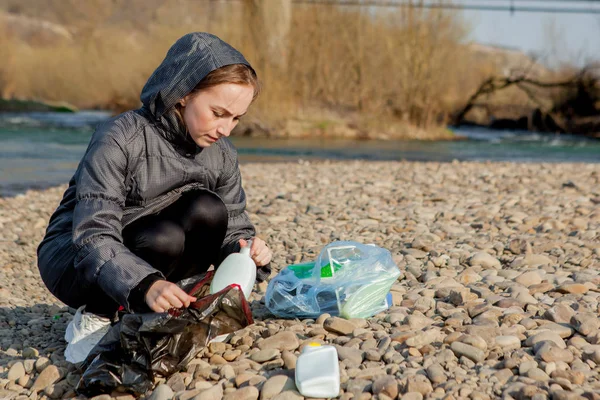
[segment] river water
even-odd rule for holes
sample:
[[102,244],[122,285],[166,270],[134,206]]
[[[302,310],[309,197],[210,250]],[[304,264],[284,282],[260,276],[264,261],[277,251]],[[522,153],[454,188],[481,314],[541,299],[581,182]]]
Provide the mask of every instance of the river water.
[[[452,129],[458,134],[469,139],[458,141],[377,141],[298,139],[232,138],[238,150],[241,163],[252,161],[276,162],[283,161],[330,159],[335,160],[400,160],[449,162],[454,160],[476,161],[543,162],[552,163],[573,162],[600,163],[600,141],[565,135],[553,135],[514,131],[492,131],[485,128],[464,128]],[[84,111],[75,114],[55,113],[0,113],[0,196],[11,196],[32,188],[37,189],[66,183],[72,175],[86,147],[95,125],[109,117],[106,112]]]

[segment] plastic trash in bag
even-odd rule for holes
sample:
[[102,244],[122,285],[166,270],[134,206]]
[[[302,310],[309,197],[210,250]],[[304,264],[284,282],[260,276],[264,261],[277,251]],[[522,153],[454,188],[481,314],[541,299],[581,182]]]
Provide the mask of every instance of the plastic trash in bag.
[[236,285],[231,285],[214,294],[209,293],[210,285],[214,272],[210,271],[177,283],[181,288],[198,299],[187,308],[173,309],[163,313],[123,314],[120,319],[107,333],[91,352],[80,368],[83,372],[75,391],[88,395],[110,392],[117,389],[141,394],[152,388],[155,374],[166,377],[184,368],[210,341],[218,336],[234,332],[253,323],[250,307],[240,287]]
[[389,251],[378,246],[361,244],[356,242],[346,241],[344,242],[334,242],[324,247],[315,262],[291,265],[287,267],[271,280],[266,291],[265,302],[267,307],[275,316],[282,317],[315,318],[324,313],[347,318],[367,318],[387,309],[391,303],[388,295],[391,287],[401,273]]

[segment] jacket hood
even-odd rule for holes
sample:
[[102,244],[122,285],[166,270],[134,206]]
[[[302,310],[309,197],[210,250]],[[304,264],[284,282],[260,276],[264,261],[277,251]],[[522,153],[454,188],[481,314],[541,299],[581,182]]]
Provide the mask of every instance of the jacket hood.
[[192,91],[197,84],[212,71],[224,66],[234,64],[243,64],[252,67],[240,52],[214,35],[202,32],[188,33],[179,39],[168,51],[166,57],[146,82],[141,94],[141,100],[145,107],[158,119],[167,111],[171,109],[179,100]]
[[188,33],[171,46],[162,62],[152,74],[146,83],[141,93],[141,101],[154,120],[164,126],[168,132],[169,139],[178,142],[186,147],[195,147],[173,111],[177,102],[192,91],[198,83],[212,71],[224,66],[234,64],[244,64],[252,68],[249,63],[240,52],[216,36],[208,33],[200,32]]

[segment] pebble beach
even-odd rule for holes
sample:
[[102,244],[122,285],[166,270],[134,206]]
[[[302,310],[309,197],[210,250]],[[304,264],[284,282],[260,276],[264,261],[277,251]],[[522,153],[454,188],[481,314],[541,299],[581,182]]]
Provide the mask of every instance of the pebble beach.
[[[380,400],[399,399],[600,399],[600,164],[504,163],[455,162],[450,163],[301,161],[269,164],[248,163],[241,166],[251,219],[274,252],[273,275],[287,265],[315,259],[324,245],[341,239],[375,244],[389,250],[402,273],[392,288],[393,307],[371,318],[347,320],[325,314],[314,320],[284,320],[273,317],[263,304],[267,283],[256,284],[251,303],[255,324],[229,336],[225,342],[209,344],[186,368],[167,379],[157,378],[155,388],[141,398],[156,400],[302,400],[293,380],[295,364],[301,349],[311,341],[337,346],[341,378],[340,399]],[[30,191],[14,197],[0,198],[0,399],[45,399],[82,398],[73,391],[80,377],[76,367],[64,360],[64,332],[75,311],[55,299],[42,284],[36,264],[36,248],[42,238],[50,216],[62,198],[66,185],[41,191]],[[134,400],[131,394],[113,392],[93,397],[97,400]]]

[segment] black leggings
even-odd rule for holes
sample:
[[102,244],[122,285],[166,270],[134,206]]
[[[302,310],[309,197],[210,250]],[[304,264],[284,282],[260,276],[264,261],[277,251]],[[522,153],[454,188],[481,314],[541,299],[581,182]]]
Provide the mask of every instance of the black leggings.
[[[225,237],[227,226],[227,210],[224,204],[215,194],[203,191],[186,194],[176,202],[157,214],[144,217],[123,229],[123,243],[135,254],[163,273],[169,281],[174,282],[207,271],[210,266],[218,262],[220,249]],[[100,315],[113,315],[119,305],[102,292],[102,296],[97,296],[87,303],[85,310]]]
[[225,237],[227,226],[227,210],[222,201],[215,195],[209,192],[196,192],[185,196],[158,214],[144,217],[130,225],[123,230],[123,236],[124,244],[135,254],[163,273],[169,281],[175,282],[205,271],[213,264],[217,263],[221,246]]

